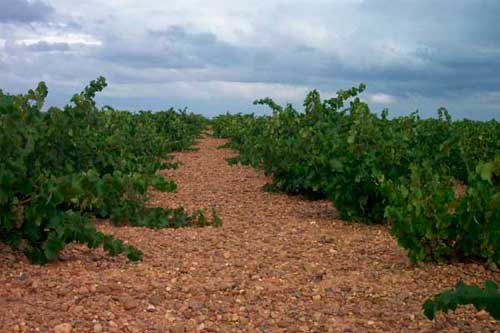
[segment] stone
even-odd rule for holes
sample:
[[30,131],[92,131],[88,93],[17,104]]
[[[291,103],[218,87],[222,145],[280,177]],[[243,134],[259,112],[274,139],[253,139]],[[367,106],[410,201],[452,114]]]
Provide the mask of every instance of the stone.
[[176,317],[170,312],[167,312],[164,317],[167,320],[172,322],[175,321]]
[[498,272],[499,270],[498,265],[494,262],[490,262],[488,265],[488,269],[494,272]]
[[185,333],[185,328],[183,324],[178,324],[170,328],[170,333]]
[[103,328],[101,324],[98,323],[94,325],[93,329],[95,333],[99,333],[103,332]]
[[124,309],[128,311],[129,310],[131,310],[139,306],[138,302],[135,299],[126,297],[128,298],[123,299],[122,301]]
[[161,296],[156,294],[152,296],[151,296],[149,300],[150,303],[156,306],[160,305],[162,302],[163,301]]
[[72,325],[69,323],[62,323],[64,324],[60,324],[54,327],[54,332],[57,333],[72,333],[73,329]]
[[482,311],[477,312],[475,316],[477,318],[475,319],[482,320],[487,320],[490,316],[488,312],[484,310],[480,310]]
[[83,295],[89,293],[89,289],[83,286],[84,287],[79,288],[77,291],[78,293]]
[[76,314],[80,314],[84,311],[84,307],[80,305],[77,305],[73,307],[72,312],[72,313]]
[[201,302],[194,300],[192,302],[191,300],[188,304],[191,309],[195,311],[198,311],[204,308],[203,304]]

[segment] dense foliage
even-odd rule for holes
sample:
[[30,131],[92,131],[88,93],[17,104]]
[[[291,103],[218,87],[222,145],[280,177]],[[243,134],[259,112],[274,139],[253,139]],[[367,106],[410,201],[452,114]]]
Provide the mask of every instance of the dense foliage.
[[365,89],[364,85],[340,92],[333,98],[322,101],[317,90],[308,94],[304,102],[305,112],[299,112],[290,105],[282,107],[267,98],[254,103],[268,105],[272,110],[272,116],[237,115],[221,115],[213,121],[214,135],[231,138],[229,146],[239,150],[240,154],[234,161],[260,168],[273,177],[273,182],[267,188],[296,193],[307,193],[326,197],[334,202],[343,219],[372,223],[391,222],[393,233],[401,245],[408,249],[410,258],[416,261],[473,258],[500,262],[500,196],[499,192],[500,166],[500,124],[495,120],[484,122],[466,120],[453,122],[445,108],[438,109],[438,119],[421,119],[416,112],[408,116],[389,119],[386,109],[380,115],[370,112],[368,105],[357,96]]
[[469,179],[463,193],[457,193],[453,177],[438,175],[424,163],[412,166],[410,176],[389,184],[389,205],[386,209],[386,215],[393,224],[392,229],[400,244],[409,250],[409,256],[413,261],[438,260],[444,260],[454,258],[469,258],[482,259],[495,262],[500,262],[500,195],[498,179],[500,172],[500,159],[498,155],[494,161],[486,162],[478,162],[476,170],[471,171]]
[[458,305],[466,305],[471,304],[478,310],[485,310],[490,313],[494,319],[500,320],[500,292],[497,285],[492,281],[487,281],[486,280],[484,290],[474,285],[467,285],[462,282],[458,282],[456,285],[455,290],[447,290],[436,295],[432,298],[427,300],[423,306],[425,316],[431,320],[435,318],[436,312],[441,311],[446,312],[449,310],[456,310]]
[[[189,216],[182,208],[174,209],[149,208],[145,206],[148,188],[152,186],[161,191],[173,191],[177,187],[173,181],[166,182],[157,172],[160,168],[176,166],[171,163],[163,163],[169,158],[168,153],[174,150],[188,148],[204,127],[207,120],[200,116],[172,110],[155,113],[147,112],[133,113],[115,110],[109,107],[98,108],[94,100],[95,94],[106,86],[105,78],[100,77],[71,99],[72,104],[67,105],[62,109],[52,107],[46,112],[41,112],[48,89],[43,82],[25,95],[11,95],[0,92],[0,150],[2,156],[0,162],[0,240],[24,251],[32,262],[41,263],[57,259],[59,251],[67,244],[74,241],[84,243],[93,248],[103,245],[105,250],[111,254],[125,252],[131,260],[138,260],[143,255],[138,249],[97,231],[93,222],[95,218],[108,218],[116,225],[124,224],[157,228],[210,224],[200,210]],[[215,222],[221,221],[215,216]]]

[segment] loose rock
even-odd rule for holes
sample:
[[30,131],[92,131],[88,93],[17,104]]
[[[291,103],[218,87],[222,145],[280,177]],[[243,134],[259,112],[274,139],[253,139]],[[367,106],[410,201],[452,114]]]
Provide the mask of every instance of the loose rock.
[[93,329],[95,333],[99,333],[103,332],[103,328],[101,324],[98,323],[94,325]]
[[69,323],[62,323],[64,324],[60,324],[54,327],[54,332],[57,333],[72,333],[73,329],[72,325]]

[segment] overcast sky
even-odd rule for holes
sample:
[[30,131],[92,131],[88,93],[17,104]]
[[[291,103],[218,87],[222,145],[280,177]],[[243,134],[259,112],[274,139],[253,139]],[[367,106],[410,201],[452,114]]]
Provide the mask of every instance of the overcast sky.
[[43,79],[49,86],[49,104],[62,106],[90,80],[102,75],[107,78],[109,86],[98,98],[99,103],[127,109],[162,109],[187,106],[190,110],[210,116],[228,111],[234,112],[265,111],[250,104],[255,98],[270,97],[281,103],[290,102],[299,108],[307,91],[317,88],[326,99],[336,91],[362,82],[368,84],[364,97],[375,112],[388,107],[392,115],[407,114],[419,109],[423,116],[435,115],[435,110],[441,106],[447,107],[455,118],[500,119],[500,0],[286,0],[203,1],[187,0],[152,1],[110,0],[105,1],[37,0],[0,0],[0,88],[11,93],[24,92]]

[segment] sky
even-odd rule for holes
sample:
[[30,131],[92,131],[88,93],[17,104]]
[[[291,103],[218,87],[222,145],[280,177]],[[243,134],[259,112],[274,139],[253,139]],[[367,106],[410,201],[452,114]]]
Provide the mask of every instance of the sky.
[[437,107],[446,107],[455,119],[466,118],[483,120],[500,119],[500,0],[279,0],[204,1],[196,0],[142,1],[120,0],[95,1],[51,0],[0,0],[0,88],[11,93],[20,93],[32,88],[40,81],[45,81],[49,88],[48,105],[63,106],[91,80],[103,75],[110,85],[97,98],[98,104],[133,110],[156,110],[187,107],[191,111],[209,116],[227,112],[252,112],[265,115],[268,109],[252,105],[254,99],[270,97],[281,104],[289,102],[301,110],[304,97],[312,89],[319,90],[323,98],[333,97],[336,91],[363,83],[368,86],[362,97],[376,113],[386,107],[393,116],[409,114],[417,109],[423,117],[436,115]]

